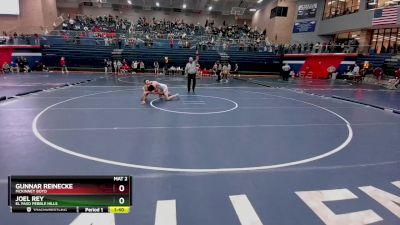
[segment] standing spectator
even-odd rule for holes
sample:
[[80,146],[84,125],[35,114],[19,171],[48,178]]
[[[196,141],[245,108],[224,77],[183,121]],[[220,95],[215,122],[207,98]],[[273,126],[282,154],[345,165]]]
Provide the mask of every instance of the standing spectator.
[[169,41],[170,47],[171,48],[175,47],[174,46],[174,39],[171,37]]
[[14,44],[17,45],[19,44],[19,38],[17,33],[15,31],[13,35]]
[[113,68],[114,74],[117,74],[117,62],[115,59],[113,62]]
[[326,53],[327,49],[327,43],[324,41],[322,44],[322,53]]
[[109,58],[106,63],[107,65],[107,72],[112,73],[112,62]]
[[309,46],[309,52],[312,53],[314,46],[315,45],[311,42]]
[[169,59],[166,55],[164,58],[164,65],[163,74],[166,75],[167,75],[169,62]]
[[315,45],[314,50],[315,48],[315,53],[319,53],[319,50],[321,46],[320,42],[317,42]]
[[187,77],[188,81],[187,87],[188,89],[188,93],[190,93],[191,88],[191,84],[193,80],[192,90],[194,94],[195,91],[196,79],[196,71],[197,73],[196,65],[197,63],[192,59],[194,58],[190,57],[188,62],[185,68],[185,73]]
[[234,72],[235,76],[240,76],[239,71],[239,67],[237,63],[236,62]]
[[143,61],[140,61],[140,65],[139,63],[140,67],[140,71],[144,73],[145,71],[145,65]]
[[303,51],[304,53],[308,53],[308,48],[309,46],[307,41],[306,43],[304,43],[303,47]]
[[133,64],[132,67],[134,72],[137,73],[138,71],[137,67],[138,69],[138,62],[136,60],[131,63]]
[[358,40],[354,40],[354,53],[357,53],[359,45],[359,41]]
[[108,72],[108,60],[106,59],[105,58],[103,64],[104,62],[104,71],[106,75]]
[[122,39],[120,38],[118,38],[118,48],[121,49],[122,47]]
[[118,60],[117,63],[117,74],[120,74],[121,72],[121,70],[122,64],[120,60]]
[[215,76],[216,76],[218,68],[217,62],[215,62],[212,68],[213,74]]
[[40,45],[40,41],[39,34],[34,33],[36,34],[33,35],[35,39],[35,45]]
[[159,64],[156,60],[153,64],[154,66],[155,75],[159,74]]
[[328,53],[330,53],[334,52],[334,43],[331,41],[329,41],[328,44],[327,48],[328,46]]
[[282,65],[282,76],[284,81],[288,81],[290,70],[291,68],[287,62],[283,67]]
[[299,53],[301,53],[302,49],[302,45],[300,42],[297,47],[298,54]]
[[217,81],[220,82],[221,81],[221,77],[222,67],[223,67],[221,63],[219,62],[217,62],[217,66],[218,64],[217,69],[217,74],[218,78]]
[[362,71],[360,71],[360,67],[356,64],[355,63],[352,73],[352,76],[353,74],[352,78],[355,83],[359,83],[362,79]]
[[17,63],[18,70],[19,72],[23,72],[24,68],[24,63],[21,57],[18,57],[16,61]]
[[223,64],[221,75],[222,75],[222,79],[225,80],[226,83],[228,83],[228,79],[229,71],[228,63],[224,63],[224,66]]
[[62,73],[63,75],[65,71],[67,74],[69,73],[66,63],[65,57],[61,57],[60,62],[60,64]]

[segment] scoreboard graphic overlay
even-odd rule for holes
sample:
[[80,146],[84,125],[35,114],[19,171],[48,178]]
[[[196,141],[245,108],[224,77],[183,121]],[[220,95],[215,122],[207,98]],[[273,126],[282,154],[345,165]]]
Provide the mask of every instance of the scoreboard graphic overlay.
[[11,212],[16,213],[129,213],[132,202],[132,180],[131,176],[9,176],[8,181],[9,187],[8,202]]

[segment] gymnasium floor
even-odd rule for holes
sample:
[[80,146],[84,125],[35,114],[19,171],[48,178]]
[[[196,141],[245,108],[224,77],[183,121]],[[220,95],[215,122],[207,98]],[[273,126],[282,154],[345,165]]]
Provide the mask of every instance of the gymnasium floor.
[[[49,79],[58,84],[93,80],[82,84],[53,89],[0,102],[0,203],[0,225],[22,224],[27,225],[108,224],[151,225],[226,225],[291,225],[346,224],[351,220],[377,224],[400,224],[400,214],[398,205],[391,208],[372,197],[400,196],[400,115],[394,112],[331,97],[335,95],[381,105],[393,109],[400,109],[399,92],[389,91],[366,85],[355,86],[343,81],[292,81],[288,83],[268,79],[236,80],[220,84],[212,78],[201,78],[195,94],[186,94],[185,79],[178,77],[110,77],[69,75],[56,78],[33,74],[19,77],[14,83],[33,83],[34,89],[51,87]],[[124,175],[133,176],[133,206],[129,215],[93,214],[10,214],[7,205],[7,175]],[[164,102],[152,97],[151,104],[139,105],[143,78],[155,79],[168,84],[171,92],[181,94],[178,101]],[[320,198],[320,206],[309,202]],[[12,94],[18,90],[6,90]]]

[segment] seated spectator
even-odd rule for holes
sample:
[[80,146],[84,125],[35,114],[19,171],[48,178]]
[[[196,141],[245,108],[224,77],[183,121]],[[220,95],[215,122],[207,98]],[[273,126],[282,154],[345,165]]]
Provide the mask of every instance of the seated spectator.
[[345,74],[347,74],[351,73],[351,67],[349,66],[347,66],[345,72]]
[[210,73],[208,69],[204,68],[203,67],[202,74],[203,76],[207,76],[211,74]]
[[379,84],[383,76],[383,69],[379,67],[376,67],[373,71],[373,75],[374,75],[378,82],[377,83]]
[[174,75],[175,75],[176,69],[176,67],[172,66],[171,65],[170,70],[171,74]]
[[42,62],[36,61],[33,67],[32,66],[32,71],[44,72],[48,72],[48,70],[44,64]]
[[10,65],[6,62],[4,62],[2,66],[2,71],[3,73],[7,73],[11,72]]
[[40,61],[35,61],[35,63],[33,67],[32,66],[32,71],[42,71],[43,68],[42,67],[40,63],[38,62]]
[[177,67],[176,68],[177,75],[181,75],[183,71],[183,70],[184,69],[179,66]]
[[19,73],[19,70],[17,64],[13,61],[11,61],[10,70],[12,73],[17,72],[15,73]]
[[121,73],[124,74],[128,73],[131,69],[127,63],[128,62],[124,62],[121,68]]
[[27,73],[31,72],[31,69],[27,63],[25,66],[24,64],[23,71],[25,73]]
[[399,67],[397,70],[396,69],[394,74],[396,79],[397,78],[400,79],[400,69]]
[[291,78],[295,78],[296,76],[296,74],[294,70],[291,70],[289,74]]
[[389,79],[387,85],[388,88],[390,89],[394,89],[398,88],[398,87],[400,83],[400,68],[396,70],[395,71],[394,75],[395,75],[394,79]]

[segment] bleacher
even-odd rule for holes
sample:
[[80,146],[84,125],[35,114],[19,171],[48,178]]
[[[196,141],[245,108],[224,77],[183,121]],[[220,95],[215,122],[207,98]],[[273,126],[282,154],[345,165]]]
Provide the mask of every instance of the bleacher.
[[358,57],[356,62],[361,65],[362,64],[366,61],[368,61],[374,67],[380,66],[381,68],[384,63],[386,59],[391,58],[392,55],[390,54],[370,54],[366,55],[362,55]]
[[231,64],[233,65],[237,63],[239,66],[240,71],[249,71],[256,72],[254,71],[265,72],[279,72],[281,68],[280,56],[274,54],[269,52],[258,52],[238,51],[227,51],[226,53],[229,55]]
[[[143,61],[148,68],[153,68],[153,61],[157,61],[163,66],[164,57],[169,57],[169,65],[184,67],[187,62],[189,57],[196,57],[196,49],[176,48],[172,49],[168,48],[146,48],[142,47],[140,48],[124,47],[123,49],[114,51],[115,46],[100,46],[86,45],[64,44],[53,44],[49,47],[43,49],[43,62],[50,67],[58,67],[60,58],[65,57],[69,68],[78,67],[82,70],[90,70],[88,68],[99,69],[104,67],[103,59],[125,59],[130,62],[133,60]],[[206,51],[200,51],[200,63],[202,67],[211,68],[215,61],[219,60],[219,54],[214,50],[208,50]]]
[[59,62],[61,57],[65,57],[69,67],[78,67],[82,70],[88,70],[91,68],[95,69],[104,67],[103,59],[107,59],[111,58],[114,47],[110,46],[95,46],[85,45],[63,44],[54,44],[49,47],[43,49],[42,57],[43,63],[49,67],[59,67]]
[[[71,39],[67,44],[62,38],[50,36],[46,38],[49,47],[43,49],[43,62],[50,67],[58,67],[60,58],[63,56],[66,58],[68,66],[71,68],[77,67],[78,70],[100,69],[104,67],[104,59],[120,60],[125,59],[129,62],[135,60],[144,62],[147,70],[152,68],[154,61],[158,61],[161,67],[164,65],[164,57],[169,57],[169,66],[176,66],[184,67],[190,57],[196,58],[196,50],[193,48],[182,48],[175,44],[173,49],[171,49],[167,40],[157,40],[152,47],[145,47],[144,43],[140,43],[139,47],[133,46],[123,46],[120,50],[117,45],[108,46],[104,46],[104,42],[102,39],[84,38],[80,38],[80,44],[75,44]],[[238,49],[227,51],[223,55],[228,57],[232,66],[238,63],[240,71],[247,71],[250,73],[259,73],[278,72],[280,69],[280,60],[278,56],[268,52],[255,52],[239,51]],[[199,50],[199,62],[202,68],[211,69],[216,61],[224,61],[216,49]]]
[[[59,67],[59,61],[62,56],[66,57],[67,63],[70,68],[76,67],[77,70],[101,70],[104,66],[104,59],[120,60],[125,59],[130,63],[134,60],[145,62],[146,69],[152,69],[154,61],[158,61],[161,67],[163,67],[164,57],[169,57],[169,66],[184,67],[190,57],[196,58],[196,48],[182,48],[175,43],[173,49],[170,48],[168,40],[159,39],[154,41],[154,44],[150,47],[145,46],[143,42],[139,43],[139,47],[133,46],[125,46],[123,43],[120,50],[117,45],[105,46],[103,39],[83,38],[80,39],[80,44],[74,44],[73,40],[67,43],[60,37],[46,37],[49,47],[43,49],[43,60],[44,64],[50,67]],[[200,64],[202,68],[211,69],[215,61],[229,61],[233,68],[235,64],[239,64],[239,70],[249,74],[268,74],[280,72],[281,68],[281,60],[280,56],[270,52],[248,51],[240,51],[236,48],[226,51],[222,51],[218,46],[219,51],[211,49],[203,50],[199,51]],[[360,65],[367,61],[371,63],[373,67],[384,67],[385,61],[390,61],[392,55],[388,54],[368,54],[364,55],[359,55],[356,62]],[[392,68],[387,68],[391,71],[397,66],[393,64]]]

